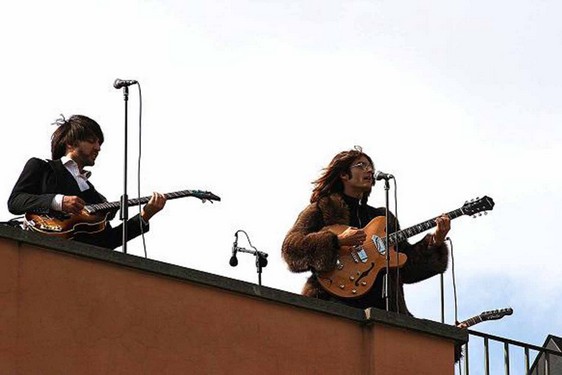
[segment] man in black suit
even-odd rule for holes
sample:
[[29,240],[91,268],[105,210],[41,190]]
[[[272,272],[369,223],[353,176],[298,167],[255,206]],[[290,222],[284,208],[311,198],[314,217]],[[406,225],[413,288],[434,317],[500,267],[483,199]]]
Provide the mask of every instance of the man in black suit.
[[[104,139],[103,133],[97,122],[83,115],[73,115],[67,120],[63,118],[56,121],[57,128],[51,137],[51,146],[52,160],[45,160],[37,158],[31,158],[26,164],[8,200],[8,208],[11,213],[18,215],[29,212],[44,214],[54,211],[72,215],[81,213],[85,205],[106,202],[106,198],[98,192],[88,179],[91,173],[83,168],[94,165]],[[149,230],[149,219],[164,207],[166,199],[162,194],[153,193],[151,199],[142,209],[141,213],[133,217],[127,221],[127,241]],[[114,228],[108,222],[103,231],[93,234],[79,234],[74,237],[75,240],[103,247],[114,249],[122,245],[122,224]]]

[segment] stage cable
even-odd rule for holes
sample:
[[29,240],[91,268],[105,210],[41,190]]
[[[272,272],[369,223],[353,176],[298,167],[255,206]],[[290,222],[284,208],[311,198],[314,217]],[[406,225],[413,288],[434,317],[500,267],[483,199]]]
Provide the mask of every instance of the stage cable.
[[[456,278],[455,267],[453,243],[451,237],[446,237],[445,241],[448,241],[450,245],[451,261],[451,275],[453,288],[454,310],[454,323],[456,327],[458,320],[458,302],[457,293]],[[461,357],[457,363],[459,375],[462,375],[462,367],[461,363],[463,360],[466,361],[466,358]],[[468,346],[468,342],[464,344]]]
[[23,229],[24,229],[24,216],[17,216],[19,217],[15,217],[7,221],[0,221],[0,225],[10,226],[13,227],[17,227]]

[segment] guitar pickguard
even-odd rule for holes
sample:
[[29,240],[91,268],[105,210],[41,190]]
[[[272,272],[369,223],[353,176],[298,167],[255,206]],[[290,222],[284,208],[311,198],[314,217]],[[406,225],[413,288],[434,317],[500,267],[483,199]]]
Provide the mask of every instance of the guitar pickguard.
[[373,235],[371,238],[372,241],[376,248],[376,250],[380,253],[378,254],[385,255],[386,253],[386,247],[385,243],[382,238],[376,235]]

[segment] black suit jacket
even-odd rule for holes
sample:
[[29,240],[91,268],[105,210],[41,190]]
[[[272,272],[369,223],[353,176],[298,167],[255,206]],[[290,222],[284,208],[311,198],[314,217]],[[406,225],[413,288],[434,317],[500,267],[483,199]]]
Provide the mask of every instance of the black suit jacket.
[[[60,160],[44,160],[32,157],[26,164],[17,181],[8,200],[8,209],[12,214],[19,215],[29,212],[42,213],[49,213],[52,199],[58,194],[81,197],[88,204],[102,203],[107,201],[105,197],[98,192],[92,184],[88,181],[89,189],[82,192],[73,176],[64,166]],[[122,224],[114,228],[108,222],[104,231],[96,234],[85,234],[77,235],[74,240],[114,249],[122,245]],[[149,223],[144,223],[140,216],[136,215],[127,221],[127,235],[128,240],[136,237],[141,234],[141,225],[143,233],[149,230]]]

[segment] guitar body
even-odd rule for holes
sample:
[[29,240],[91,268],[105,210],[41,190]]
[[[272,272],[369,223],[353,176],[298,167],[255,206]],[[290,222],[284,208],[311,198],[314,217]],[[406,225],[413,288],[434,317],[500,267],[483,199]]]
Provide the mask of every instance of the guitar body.
[[[373,286],[377,276],[381,270],[386,269],[386,256],[384,239],[386,235],[386,222],[385,217],[376,217],[363,228],[367,236],[366,241],[360,247],[340,246],[336,268],[332,271],[318,274],[317,278],[323,288],[332,295],[343,298],[357,298],[366,294]],[[390,246],[390,268],[401,268],[407,260],[407,256],[401,253],[397,253],[394,246]],[[350,226],[342,225],[333,225],[324,228],[337,235],[345,231]]]
[[72,239],[75,235],[83,233],[93,234],[98,233],[104,230],[106,226],[108,213],[90,214],[83,210],[80,214],[73,215],[62,213],[43,214],[25,213],[25,222],[26,226],[29,230],[59,238]]

